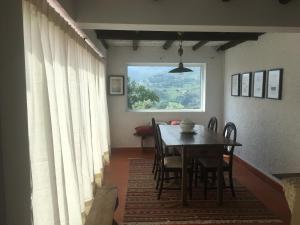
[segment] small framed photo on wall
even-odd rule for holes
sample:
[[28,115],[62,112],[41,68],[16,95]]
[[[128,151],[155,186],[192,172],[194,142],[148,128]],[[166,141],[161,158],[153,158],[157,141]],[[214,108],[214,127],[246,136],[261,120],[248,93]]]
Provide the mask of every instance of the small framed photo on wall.
[[109,78],[109,94],[112,95],[124,95],[124,76],[120,75],[110,75]]
[[253,73],[253,97],[260,98],[264,98],[265,94],[265,89],[266,71],[257,71]]
[[240,94],[240,74],[235,74],[231,76],[231,96],[239,96]]
[[271,69],[273,70],[268,70],[267,75],[267,98],[272,99],[280,100],[282,97],[282,83],[283,73],[283,69]]
[[251,95],[251,79],[252,73],[250,72],[245,73],[241,74],[241,96],[246,97],[250,97]]

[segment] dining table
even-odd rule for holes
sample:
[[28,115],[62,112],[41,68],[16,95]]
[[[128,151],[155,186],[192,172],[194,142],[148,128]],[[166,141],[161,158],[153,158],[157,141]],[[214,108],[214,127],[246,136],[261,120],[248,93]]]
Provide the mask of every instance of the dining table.
[[196,124],[191,132],[182,132],[180,125],[159,125],[161,133],[161,138],[163,143],[166,148],[173,148],[180,149],[182,161],[181,190],[181,203],[184,207],[188,205],[187,196],[187,166],[189,162],[193,159],[199,157],[213,157],[218,160],[217,179],[217,202],[220,207],[223,203],[223,155],[225,146],[241,146],[241,144],[233,140],[225,138],[222,133],[217,133],[209,129],[205,126]]

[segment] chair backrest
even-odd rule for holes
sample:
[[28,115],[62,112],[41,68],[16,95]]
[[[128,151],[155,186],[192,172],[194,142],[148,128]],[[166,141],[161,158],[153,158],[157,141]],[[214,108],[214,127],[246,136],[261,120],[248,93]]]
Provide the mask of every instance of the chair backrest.
[[157,144],[157,152],[159,156],[159,159],[162,160],[163,163],[164,159],[164,153],[162,140],[161,135],[160,129],[158,123],[156,126],[157,142],[158,146]]
[[155,128],[156,123],[155,118],[151,118],[153,119],[151,120],[153,129]]
[[218,122],[217,123],[217,118],[215,117],[211,117],[208,124],[208,129],[213,130],[215,132],[217,132]]
[[152,118],[151,122],[152,122],[153,133],[155,144],[155,148],[157,151],[158,147],[158,140],[157,136],[156,123],[155,118]]
[[[223,136],[228,139],[230,139],[234,141],[236,141],[237,135],[237,130],[235,124],[231,122],[227,122],[225,126],[223,132]],[[229,156],[229,165],[232,166],[233,157],[234,147],[235,146],[225,146],[224,149],[224,154]]]

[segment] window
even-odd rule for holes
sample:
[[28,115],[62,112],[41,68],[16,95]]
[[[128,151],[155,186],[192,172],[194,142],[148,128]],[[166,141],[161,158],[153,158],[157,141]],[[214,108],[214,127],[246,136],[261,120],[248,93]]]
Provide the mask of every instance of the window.
[[127,94],[128,110],[133,111],[204,111],[205,103],[205,64],[185,64],[185,66],[193,70],[193,72],[178,74],[167,73],[172,69],[177,68],[177,64],[136,64],[127,66]]

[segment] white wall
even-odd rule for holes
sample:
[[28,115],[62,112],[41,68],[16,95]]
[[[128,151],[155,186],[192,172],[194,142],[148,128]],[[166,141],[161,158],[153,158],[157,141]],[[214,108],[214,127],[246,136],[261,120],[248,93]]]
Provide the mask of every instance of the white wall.
[[2,160],[4,171],[5,204],[6,210],[6,222],[0,217],[0,224],[13,225],[31,225],[31,203],[30,194],[31,190],[30,179],[29,146],[28,138],[27,121],[26,96],[25,67],[23,34],[22,1],[18,0],[11,0],[3,2],[0,8],[0,32],[1,36],[0,47],[1,51],[0,56],[0,111],[0,133]]
[[[149,25],[168,25],[163,29],[168,29],[168,26],[174,25],[173,30],[179,32],[178,25],[190,25],[202,26],[201,29],[205,29],[212,26],[247,26],[243,29],[250,29],[250,26],[257,26],[272,27],[276,26],[291,27],[300,27],[300,1],[294,0],[286,5],[279,4],[277,0],[242,0],[226,2],[219,0],[160,0],[156,1],[152,0],[91,0],[87,1],[77,0],[77,21],[81,23],[91,23],[95,25],[106,25],[106,29],[112,29],[112,24],[126,24],[128,29],[128,24],[135,25],[141,24],[140,30],[144,29]],[[126,25],[122,27],[126,30]]]
[[[140,147],[140,139],[134,136],[133,135],[135,127],[149,123],[154,116],[157,120],[183,119],[184,116],[190,118],[196,122],[206,124],[211,116],[217,116],[221,123],[223,116],[223,73],[224,57],[223,53],[217,53],[214,48],[208,47],[201,48],[197,51],[192,51],[190,47],[184,47],[184,62],[197,63],[207,63],[206,86],[206,112],[198,112],[182,113],[178,112],[174,113],[165,112],[157,113],[133,112],[126,112],[126,105],[127,101],[126,96],[110,96],[108,97],[112,147]],[[108,56],[107,75],[126,75],[127,71],[127,63],[139,63],[143,62],[148,63],[175,63],[179,60],[177,51],[178,47],[174,46],[167,51],[159,47],[140,47],[137,51],[133,51],[131,47],[110,47],[108,51]]]
[[[225,84],[224,117],[224,121],[232,121],[237,124],[238,134],[238,139],[244,146],[235,152],[242,158],[267,173],[300,172],[300,122],[299,118],[300,112],[300,34],[267,34],[262,36],[258,42],[248,42],[227,51],[225,55]],[[283,83],[283,99],[279,101],[277,100],[261,99],[242,97],[234,97],[230,96],[230,83],[231,75],[235,73],[254,71],[264,69],[278,68],[280,67],[284,68]]]

